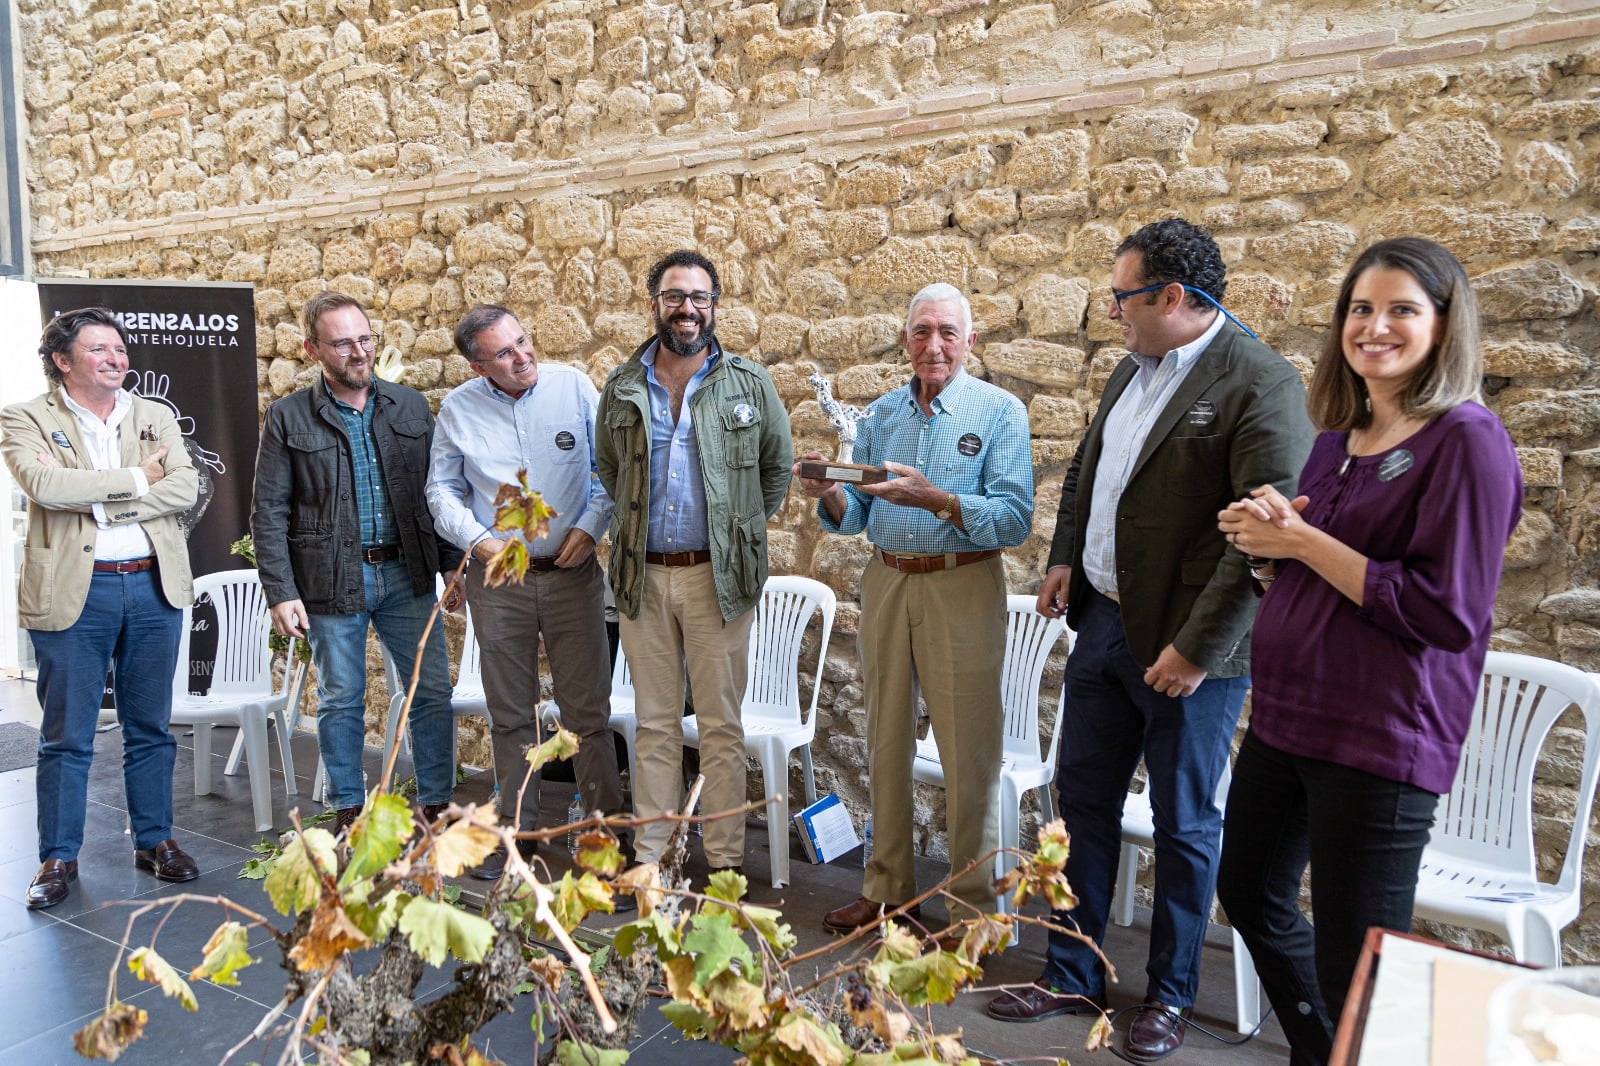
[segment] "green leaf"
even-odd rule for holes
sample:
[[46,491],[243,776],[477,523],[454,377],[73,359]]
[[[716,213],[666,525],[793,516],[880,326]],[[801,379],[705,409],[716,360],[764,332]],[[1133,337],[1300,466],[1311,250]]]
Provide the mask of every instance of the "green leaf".
[[376,874],[396,858],[413,830],[413,822],[409,804],[398,795],[380,794],[370,799],[365,809],[352,826],[350,831],[351,855],[349,864],[340,880],[341,888],[356,881]]
[[798,941],[789,924],[781,921],[782,913],[775,909],[745,905],[740,912],[742,923],[762,937],[777,954],[781,955],[789,951]]
[[271,867],[273,859],[253,858],[245,862],[236,877],[238,879],[261,880],[265,878]]
[[559,726],[549,739],[538,745],[529,748],[526,754],[526,759],[536,772],[549,762],[571,758],[578,750],[580,742],[578,736]]
[[576,880],[569,870],[553,889],[555,897],[551,905],[551,910],[559,924],[570,933],[590,913],[596,911],[611,913],[614,908],[610,886],[590,873],[584,873]]
[[713,1018],[689,1004],[676,1001],[662,1003],[659,1009],[662,1016],[686,1036],[692,1039],[705,1039],[715,1026],[715,1022]]
[[895,993],[909,1006],[951,1002],[960,987],[981,976],[982,970],[958,955],[940,951],[929,953],[907,961],[895,962],[879,957],[866,970],[868,980]]
[[465,912],[447,904],[439,903],[425,897],[417,897],[410,900],[400,918],[399,931],[406,935],[412,948],[431,965],[442,965],[447,952],[466,962],[475,963],[484,957],[494,938],[494,927],[485,919]]
[[679,930],[659,912],[652,912],[649,916],[624,925],[616,930],[613,939],[614,949],[624,957],[631,956],[637,947],[642,944],[653,948],[669,957],[677,954],[682,950]]
[[344,891],[345,908],[350,920],[374,942],[383,940],[394,927],[406,905],[413,897],[405,892],[393,891],[383,894],[375,906],[367,902],[373,887],[371,882],[363,882]]
[[130,955],[127,962],[129,970],[138,978],[159,986],[166,996],[177,999],[188,1011],[196,1011],[198,1007],[192,987],[159,954],[149,947],[141,947]]
[[684,948],[695,956],[695,981],[703,986],[717,975],[726,971],[736,962],[747,968],[753,966],[754,960],[750,950],[734,927],[732,914],[724,910],[708,914],[702,911],[693,918],[691,930],[683,939]]
[[[317,868],[331,875],[336,869],[335,837],[325,829],[307,828],[301,833],[294,835],[279,857],[273,861],[265,880],[264,887],[275,908],[282,914],[295,915],[313,906],[320,896],[321,888]],[[313,867],[312,856],[318,865]]]
[[220,985],[238,985],[237,971],[257,961],[248,954],[248,931],[241,923],[229,920],[215,930],[204,947],[202,962],[189,973],[190,980],[209,979]]
[[826,1026],[808,1015],[795,1012],[786,1015],[772,1031],[773,1039],[803,1056],[805,1060],[818,1066],[843,1066],[850,1058],[850,1051],[832,1026]]
[[564,1040],[557,1046],[556,1059],[558,1066],[622,1066],[629,1060],[629,1053],[626,1049],[606,1050],[580,1041]]
[[748,880],[740,873],[730,870],[724,870],[711,874],[706,892],[709,897],[729,903],[735,903],[743,898],[748,888]]
[[610,946],[600,946],[590,957],[590,965],[589,969],[592,974],[598,974],[602,969],[611,955],[612,949]]

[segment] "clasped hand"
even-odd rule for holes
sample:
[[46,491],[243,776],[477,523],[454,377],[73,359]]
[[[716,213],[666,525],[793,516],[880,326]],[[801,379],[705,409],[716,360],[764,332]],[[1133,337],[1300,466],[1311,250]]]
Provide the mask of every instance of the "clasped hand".
[[1302,534],[1309,528],[1300,515],[1310,499],[1303,495],[1289,501],[1275,486],[1268,484],[1251,491],[1250,495],[1232,503],[1218,514],[1218,526],[1229,542],[1244,554],[1260,558],[1281,559],[1295,557]]

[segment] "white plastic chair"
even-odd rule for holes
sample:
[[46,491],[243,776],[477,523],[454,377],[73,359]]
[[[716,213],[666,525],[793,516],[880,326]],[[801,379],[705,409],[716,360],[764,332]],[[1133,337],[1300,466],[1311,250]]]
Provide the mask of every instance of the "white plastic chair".
[[[1132,924],[1139,848],[1153,849],[1155,845],[1155,828],[1148,784],[1143,792],[1128,792],[1125,801],[1122,825],[1122,844],[1112,908],[1112,920],[1124,927]],[[1233,944],[1236,1003],[1236,1032],[1251,1033],[1260,1022],[1262,990],[1251,956],[1238,932],[1231,930]],[[1231,782],[1231,766],[1225,764],[1214,799],[1217,809],[1225,812],[1227,796]]]
[[[1002,848],[1020,846],[1020,809],[1023,795],[1038,788],[1045,821],[1054,820],[1055,810],[1050,785],[1055,775],[1060,719],[1059,709],[1046,751],[1041,756],[1039,718],[1041,677],[1050,654],[1064,634],[1069,652],[1075,637],[1060,618],[1048,619],[1037,613],[1035,596],[1013,595],[1007,596],[1007,636],[1002,673],[1001,690],[1005,731],[997,801],[1000,813],[999,842]],[[945,788],[945,775],[932,731],[918,742],[912,770],[914,781]],[[1018,862],[1016,857],[1002,850],[995,858],[995,877],[1001,877]],[[1009,911],[1009,901],[1003,897],[999,900],[1001,911]]]
[[[789,841],[790,817],[788,756],[798,748],[808,804],[817,798],[809,746],[815,735],[817,701],[836,607],[835,593],[823,583],[800,576],[772,576],[767,578],[751,631],[748,678],[740,709],[746,752],[762,763],[767,809],[772,884],[777,888],[789,882]],[[821,611],[821,629],[809,706],[802,707],[799,694],[799,664],[804,634],[813,615]],[[700,740],[696,715],[683,719],[684,745],[698,748]],[[633,738],[628,737],[631,767]],[[614,686],[613,707],[617,697]]]
[[[305,638],[292,638],[288,649],[288,665],[285,692],[287,699],[286,713],[289,739],[291,740],[298,728],[305,689],[309,679],[309,660],[299,657],[298,646]],[[236,776],[244,753],[244,738],[242,731],[237,734],[223,771],[226,776]],[[276,729],[277,717],[269,718],[269,727]],[[293,793],[295,788],[288,790]]]
[[250,777],[253,811],[258,832],[272,830],[271,773],[267,735],[269,717],[275,722],[288,795],[297,793],[287,715],[289,691],[274,692],[268,636],[271,628],[266,598],[254,568],[205,574],[194,579],[194,600],[210,599],[217,616],[217,650],[210,688],[204,697],[189,694],[189,651],[193,609],[185,607],[173,693],[172,725],[190,725],[194,731],[195,795],[211,792],[211,730],[216,725],[238,726]]
[[[1515,960],[1547,967],[1561,966],[1560,932],[1579,917],[1584,848],[1600,767],[1600,687],[1590,675],[1561,663],[1531,656],[1491,651],[1487,657],[1472,718],[1453,787],[1441,800],[1419,873],[1415,915],[1429,920],[1493,932],[1507,940]],[[1554,882],[1540,881],[1533,832],[1533,779],[1538,756],[1555,722],[1573,705],[1583,715],[1585,735],[1582,767],[1564,860]]]

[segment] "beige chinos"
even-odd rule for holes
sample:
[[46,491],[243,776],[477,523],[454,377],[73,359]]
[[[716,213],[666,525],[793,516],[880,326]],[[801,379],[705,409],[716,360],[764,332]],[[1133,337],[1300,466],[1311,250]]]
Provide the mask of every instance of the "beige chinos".
[[[997,847],[998,815],[995,792],[1003,745],[1001,678],[1006,636],[1006,593],[1002,557],[926,574],[903,574],[872,557],[860,580],[862,607],[858,638],[868,719],[868,746],[875,847],[864,877],[864,897],[894,907],[917,896],[913,851],[912,765],[916,741],[916,692],[920,686],[945,773],[947,830],[952,874]],[[978,912],[993,912],[996,903],[991,863],[984,863],[951,884],[951,895]],[[952,920],[975,917],[952,905]]]

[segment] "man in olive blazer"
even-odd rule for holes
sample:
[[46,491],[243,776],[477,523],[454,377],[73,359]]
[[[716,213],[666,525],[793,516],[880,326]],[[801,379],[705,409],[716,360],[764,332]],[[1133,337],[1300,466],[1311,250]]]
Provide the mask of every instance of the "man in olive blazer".
[[[1068,665],[1058,775],[1062,814],[1073,843],[1066,872],[1080,906],[1058,918],[1102,941],[1119,860],[1122,804],[1140,757],[1146,761],[1156,826],[1156,883],[1145,999],[1154,1006],[1135,1017],[1124,1051],[1138,1062],[1162,1058],[1182,1044],[1198,981],[1199,959],[1214,886],[1222,820],[1213,802],[1248,685],[1248,638],[1256,601],[1246,563],[1217,530],[1217,512],[1265,482],[1291,493],[1312,439],[1301,380],[1292,365],[1227,319],[1219,304],[1226,282],[1219,250],[1205,231],[1175,218],[1146,226],[1121,244],[1113,267],[1111,315],[1131,355],[1116,368],[1065,479],[1039,611],[1066,619],[1079,636]],[[1000,996],[988,1008],[993,1017],[1020,1022],[1103,1004],[1104,969],[1089,947],[1062,934],[1052,934],[1044,973],[1032,989]]]
[[172,838],[172,781],[176,744],[168,729],[183,607],[193,600],[187,547],[176,517],[195,502],[199,480],[170,409],[128,393],[120,386],[129,368],[125,336],[112,311],[90,308],[61,314],[45,328],[39,350],[51,388],[43,395],[0,411],[1,452],[14,480],[28,499],[28,527],[18,594],[19,622],[29,631],[38,663],[37,692],[42,714],[36,781],[40,868],[25,896],[30,909],[51,907],[67,898],[85,831],[88,777],[106,670],[114,665],[114,693],[123,742],[123,773],[136,866],[166,881],[191,881],[199,870]]

